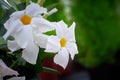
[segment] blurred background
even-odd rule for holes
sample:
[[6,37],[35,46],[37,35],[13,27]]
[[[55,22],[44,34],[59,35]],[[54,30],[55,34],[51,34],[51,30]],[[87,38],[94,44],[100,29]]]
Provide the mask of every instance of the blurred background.
[[[69,26],[71,25],[73,21],[76,22],[76,27],[75,31],[76,37],[76,41],[78,46],[79,52],[79,54],[75,56],[75,60],[72,63],[72,67],[71,71],[67,74],[59,77],[59,80],[120,80],[120,35],[120,0],[46,0],[43,6],[48,8],[48,10],[50,10],[55,7],[59,10],[54,14],[48,17],[48,20],[53,21],[58,21],[62,20],[66,22]],[[19,4],[20,0],[13,0],[18,4]],[[1,13],[3,12],[0,12],[1,16],[3,16]],[[32,0],[35,1],[37,0]],[[21,0],[23,1],[25,0]]]

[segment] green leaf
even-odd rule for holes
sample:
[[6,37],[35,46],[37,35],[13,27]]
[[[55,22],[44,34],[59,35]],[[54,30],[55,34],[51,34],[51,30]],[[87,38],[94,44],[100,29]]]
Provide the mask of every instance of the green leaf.
[[1,37],[5,34],[6,30],[3,25],[4,24],[0,24],[0,37]]
[[30,0],[33,2],[37,3],[38,0]]
[[42,54],[44,51],[44,49],[39,49],[39,52],[37,60],[35,67],[36,72],[38,72],[38,73],[43,71],[42,64],[41,60],[42,62]]
[[14,10],[19,11],[19,9],[15,2],[12,0],[7,0],[10,5],[11,5]]
[[0,49],[6,48],[7,46],[6,42],[1,36],[0,38]]
[[7,40],[14,40],[14,37],[12,36],[8,36]]
[[0,0],[0,3],[8,9],[10,8],[10,4],[9,6],[5,1],[6,0]]
[[0,20],[3,16],[3,11],[1,3],[0,6]]
[[20,66],[25,66],[26,65],[26,61],[22,58],[22,49],[19,50],[14,52],[14,54],[15,54],[18,61],[17,65],[18,64]]
[[54,30],[50,31],[43,33],[50,36],[51,35],[56,35],[56,31]]
[[8,20],[10,16],[15,10],[13,8],[9,8],[11,9],[6,10],[4,14],[4,15],[0,21],[0,26],[4,26],[2,25]]
[[55,53],[47,53],[43,52],[42,57],[42,59],[50,58],[55,56]]

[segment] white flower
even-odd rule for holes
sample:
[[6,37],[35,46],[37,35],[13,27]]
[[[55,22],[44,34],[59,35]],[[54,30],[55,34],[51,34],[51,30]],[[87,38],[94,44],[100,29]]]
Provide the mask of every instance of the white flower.
[[2,60],[1,58],[0,61],[0,78],[5,77],[3,76],[12,75],[10,76],[15,75],[17,76],[18,74],[18,72],[11,69],[12,68],[7,67],[7,66]]
[[47,9],[39,6],[38,4],[32,3],[26,7],[25,10],[15,12],[12,14],[11,14],[10,18],[4,25],[7,30],[6,34],[3,36],[5,40],[9,35],[10,35],[14,37],[14,40],[12,41],[8,41],[8,47],[11,51],[15,51],[21,48],[24,49],[22,52],[23,53],[22,56],[26,61],[32,64],[36,64],[37,56],[38,56],[39,48],[37,44],[35,43],[34,36],[36,31],[33,30],[37,30],[37,27],[41,27],[42,28],[41,30],[45,29],[47,27],[43,28],[43,24],[49,26],[48,22],[49,23],[51,23],[41,17],[41,14],[47,13]]
[[74,31],[75,27],[75,23],[73,21],[73,24],[68,28],[66,24],[62,21],[59,22],[54,24],[56,25],[55,29],[56,27],[56,32],[57,36],[50,36],[48,39],[45,52],[52,52],[57,53],[57,52],[59,53],[55,55],[54,60],[55,63],[60,65],[65,69],[68,63],[69,59],[69,55],[70,53],[70,57],[73,59],[75,54],[79,53],[78,52],[77,46],[75,42],[76,42],[75,39]]

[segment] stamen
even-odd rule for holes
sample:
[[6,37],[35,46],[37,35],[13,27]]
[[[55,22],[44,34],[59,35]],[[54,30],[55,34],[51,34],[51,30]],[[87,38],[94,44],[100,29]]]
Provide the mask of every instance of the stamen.
[[68,41],[64,38],[63,37],[60,41],[60,43],[61,47],[65,47],[67,42]]
[[21,20],[21,22],[25,25],[29,25],[31,23],[31,19],[33,18],[29,17],[31,16],[26,15],[22,16],[20,20]]

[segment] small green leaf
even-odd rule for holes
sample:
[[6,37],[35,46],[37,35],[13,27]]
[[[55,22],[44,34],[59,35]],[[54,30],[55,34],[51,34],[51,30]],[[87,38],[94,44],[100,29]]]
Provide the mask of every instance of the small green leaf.
[[1,36],[0,38],[0,49],[8,47],[7,46],[6,42]]
[[43,33],[50,36],[51,35],[56,35],[56,31],[54,30],[50,31]]
[[12,36],[8,36],[7,40],[14,40],[14,37]]
[[3,25],[4,24],[0,24],[0,37],[1,37],[5,34],[6,30]]

